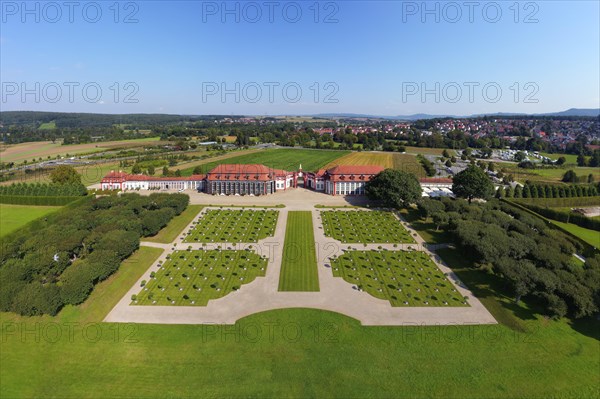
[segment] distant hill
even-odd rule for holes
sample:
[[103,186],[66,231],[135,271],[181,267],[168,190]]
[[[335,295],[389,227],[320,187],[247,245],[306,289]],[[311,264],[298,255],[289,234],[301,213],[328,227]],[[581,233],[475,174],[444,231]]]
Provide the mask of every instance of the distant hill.
[[549,116],[583,116],[596,117],[600,115],[600,109],[586,109],[572,108],[565,111],[552,113],[540,114],[538,115]]
[[332,113],[328,114],[323,114],[311,115],[313,116],[325,118],[362,118],[379,119],[398,120],[413,121],[421,119],[457,118],[474,118],[487,116],[506,117],[517,116],[521,117],[526,116],[559,116],[571,117],[575,116],[588,117],[595,117],[600,116],[600,109],[584,109],[572,108],[565,111],[550,113],[535,114],[517,113],[503,112],[482,114],[462,115],[450,115],[446,114],[442,115],[422,114],[402,115],[390,116],[366,114],[341,113],[337,114]]

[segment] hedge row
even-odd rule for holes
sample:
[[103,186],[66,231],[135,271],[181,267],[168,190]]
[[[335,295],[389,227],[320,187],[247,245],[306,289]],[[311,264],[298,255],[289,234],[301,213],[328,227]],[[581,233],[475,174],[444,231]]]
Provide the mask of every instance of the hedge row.
[[496,196],[500,198],[504,197],[507,198],[567,198],[590,197],[598,196],[599,192],[595,185],[560,185],[526,184],[522,187],[517,185],[514,189],[511,186],[504,189],[498,189]]
[[516,202],[520,204],[527,204],[544,207],[573,207],[596,206],[600,205],[600,197],[574,197],[572,198],[526,198],[512,199]]
[[87,188],[82,184],[67,184],[45,183],[16,183],[8,186],[0,186],[0,195],[25,196],[60,197],[82,196],[87,194]]
[[545,224],[552,229],[557,230],[564,234],[568,236],[572,239],[578,242],[583,249],[582,253],[586,257],[593,257],[598,255],[598,250],[588,243],[579,237],[569,231],[558,225],[553,223],[549,220],[541,215],[530,209],[526,205],[513,200],[501,199],[501,201],[515,208],[517,208],[534,216],[544,221]]
[[0,195],[0,203],[3,204],[26,205],[53,206],[62,206],[81,198],[80,196],[59,197],[41,196],[31,196],[33,197],[26,196],[4,195]]
[[584,228],[600,231],[600,220],[592,219],[580,214],[576,213],[557,210],[550,208],[537,206],[524,203],[521,205],[543,216],[560,222],[576,224],[577,225]]

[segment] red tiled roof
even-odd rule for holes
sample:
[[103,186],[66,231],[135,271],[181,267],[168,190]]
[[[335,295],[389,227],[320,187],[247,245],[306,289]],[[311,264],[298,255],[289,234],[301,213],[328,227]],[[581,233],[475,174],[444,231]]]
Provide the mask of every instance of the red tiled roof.
[[260,164],[222,164],[211,170],[207,175],[207,180],[213,181],[216,180],[239,180],[268,181],[278,177],[286,176],[292,173],[287,171],[269,168]]
[[261,164],[222,164],[217,166],[208,173],[209,175],[212,174],[262,174],[260,173],[267,174],[273,170]]

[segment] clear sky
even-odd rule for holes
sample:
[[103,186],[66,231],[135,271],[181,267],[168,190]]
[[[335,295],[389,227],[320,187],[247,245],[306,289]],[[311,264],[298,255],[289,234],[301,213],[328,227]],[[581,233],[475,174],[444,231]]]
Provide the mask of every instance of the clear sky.
[[572,108],[600,108],[600,10],[598,1],[477,2],[446,2],[358,1],[318,2],[312,1],[275,1],[240,2],[164,1],[33,2],[1,1],[0,58],[1,110],[30,110],[113,113],[238,114],[256,115],[334,113],[346,112],[385,115],[405,115],[417,113],[465,115],[490,112],[553,112]]

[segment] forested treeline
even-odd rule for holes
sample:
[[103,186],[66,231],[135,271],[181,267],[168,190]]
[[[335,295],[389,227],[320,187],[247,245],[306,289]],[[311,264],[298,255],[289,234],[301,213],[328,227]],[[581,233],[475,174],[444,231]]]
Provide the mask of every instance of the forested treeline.
[[180,214],[188,205],[189,196],[181,194],[152,194],[148,196],[126,194],[119,196],[109,196],[96,199],[90,198],[76,202],[5,237],[0,240],[2,250],[0,254],[0,310],[16,312],[22,315],[56,314],[66,304],[79,304],[86,299],[95,285],[115,272],[123,260],[131,255],[139,246],[140,236],[153,236],[176,215]]

